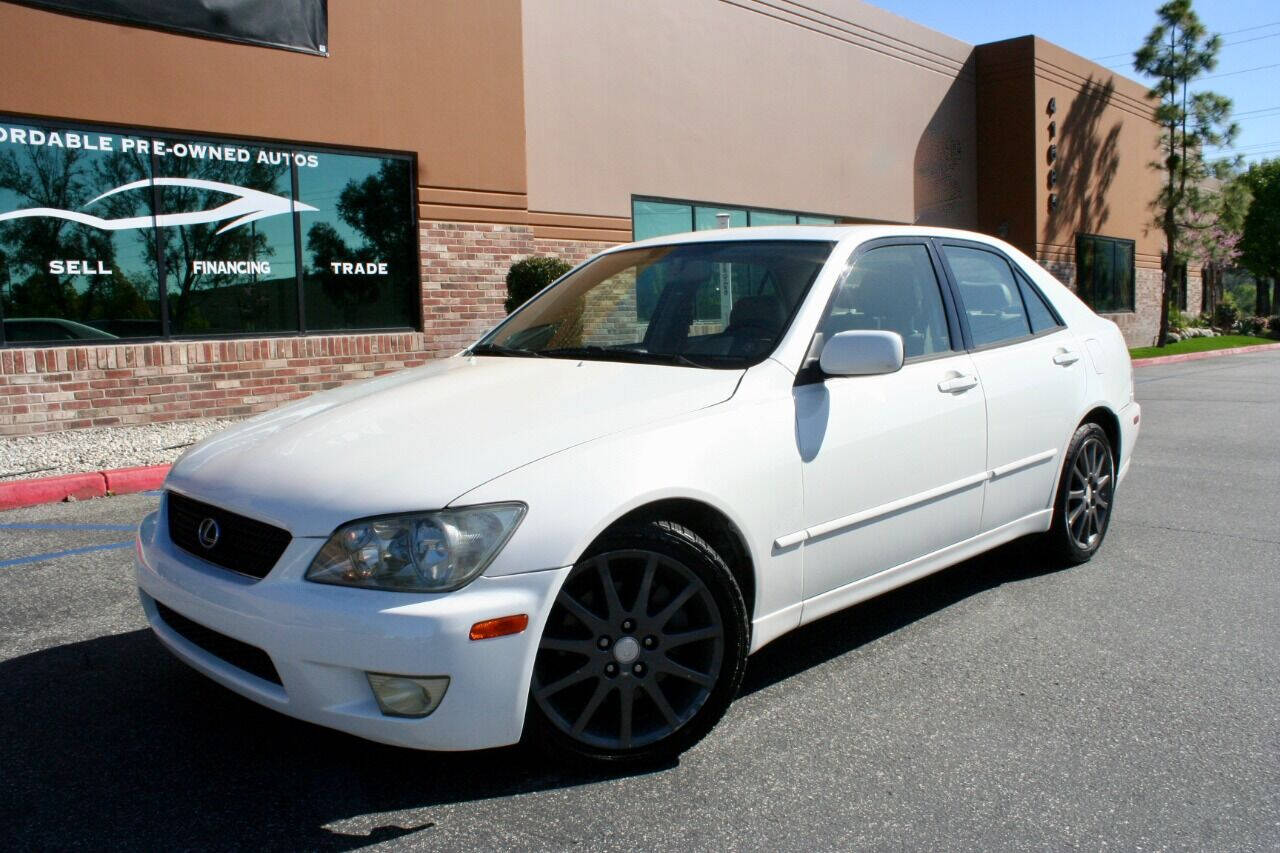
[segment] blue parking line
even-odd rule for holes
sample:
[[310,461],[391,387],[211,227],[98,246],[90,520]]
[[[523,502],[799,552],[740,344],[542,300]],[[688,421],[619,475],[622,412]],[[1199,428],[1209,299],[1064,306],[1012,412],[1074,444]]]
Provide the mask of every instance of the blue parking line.
[[132,547],[133,542],[127,541],[117,543],[89,546],[56,552],[46,553],[0,561],[0,569],[26,564],[39,562],[77,555],[100,551],[120,549]]
[[54,530],[77,531],[132,531],[136,529],[136,525],[95,524],[90,523],[1,523],[0,530]]

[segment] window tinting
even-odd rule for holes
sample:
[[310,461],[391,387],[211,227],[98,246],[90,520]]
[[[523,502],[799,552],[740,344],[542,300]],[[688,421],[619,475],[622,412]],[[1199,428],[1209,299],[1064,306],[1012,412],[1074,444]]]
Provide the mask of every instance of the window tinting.
[[1039,291],[1022,275],[1018,275],[1017,278],[1023,301],[1027,311],[1031,327],[1033,333],[1037,333],[1060,325]]
[[694,210],[694,230],[711,230],[723,227],[721,220],[722,215],[728,215],[728,227],[744,227],[748,225],[747,210],[741,209],[718,207],[696,206]]
[[1077,235],[1077,293],[1084,302],[1098,312],[1130,312],[1134,310],[1134,287],[1135,269],[1133,241],[1089,235]]
[[797,215],[793,213],[789,213],[769,211],[751,211],[750,218],[750,225],[755,226],[792,225],[797,224]]
[[937,278],[927,248],[918,244],[875,247],[858,257],[843,279],[836,293],[831,310],[820,329],[826,338],[848,330],[883,330],[896,332],[903,337],[904,355],[908,358],[948,351],[951,347],[945,312]]
[[418,263],[411,161],[406,158],[333,153],[228,140],[113,131],[95,127],[6,121],[0,116],[0,312],[5,344],[210,335],[251,335],[335,329],[399,328],[418,326]]
[[1029,335],[1031,330],[1017,282],[1007,262],[996,253],[966,247],[946,245],[943,250],[956,280],[975,348]]

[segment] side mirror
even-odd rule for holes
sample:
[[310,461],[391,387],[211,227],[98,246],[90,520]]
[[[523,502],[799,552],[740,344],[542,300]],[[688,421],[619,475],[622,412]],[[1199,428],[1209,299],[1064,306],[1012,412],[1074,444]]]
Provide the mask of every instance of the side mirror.
[[851,330],[838,333],[824,344],[818,363],[825,374],[836,376],[886,374],[895,372],[903,366],[904,350],[902,337],[896,332],[872,330]]

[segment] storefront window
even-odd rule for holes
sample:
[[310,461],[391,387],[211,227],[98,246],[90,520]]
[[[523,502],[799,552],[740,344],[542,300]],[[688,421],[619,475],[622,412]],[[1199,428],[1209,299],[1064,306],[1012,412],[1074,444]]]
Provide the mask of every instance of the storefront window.
[[64,128],[0,122],[0,308],[6,340],[16,342],[46,340],[108,340],[114,337],[153,336],[161,334],[159,280],[156,270],[149,158],[124,148],[122,136],[108,133],[70,131]]
[[299,198],[318,209],[302,215],[306,328],[314,330],[409,326],[416,322],[418,273],[409,164],[407,160],[320,153],[318,168],[299,172]]
[[141,134],[0,119],[0,343],[10,344],[220,335],[259,335],[318,331],[413,327],[418,325],[418,260],[411,162],[406,158],[306,150],[228,140]]

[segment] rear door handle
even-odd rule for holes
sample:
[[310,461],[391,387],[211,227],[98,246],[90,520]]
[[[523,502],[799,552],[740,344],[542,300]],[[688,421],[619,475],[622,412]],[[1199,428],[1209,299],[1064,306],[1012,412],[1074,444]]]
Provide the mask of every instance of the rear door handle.
[[1053,357],[1053,362],[1058,365],[1063,366],[1069,366],[1079,360],[1079,356],[1075,353],[1070,351],[1064,350],[1057,352]]
[[978,380],[976,376],[970,375],[959,375],[939,382],[937,387],[940,392],[949,393],[957,393],[969,390],[978,384]]

